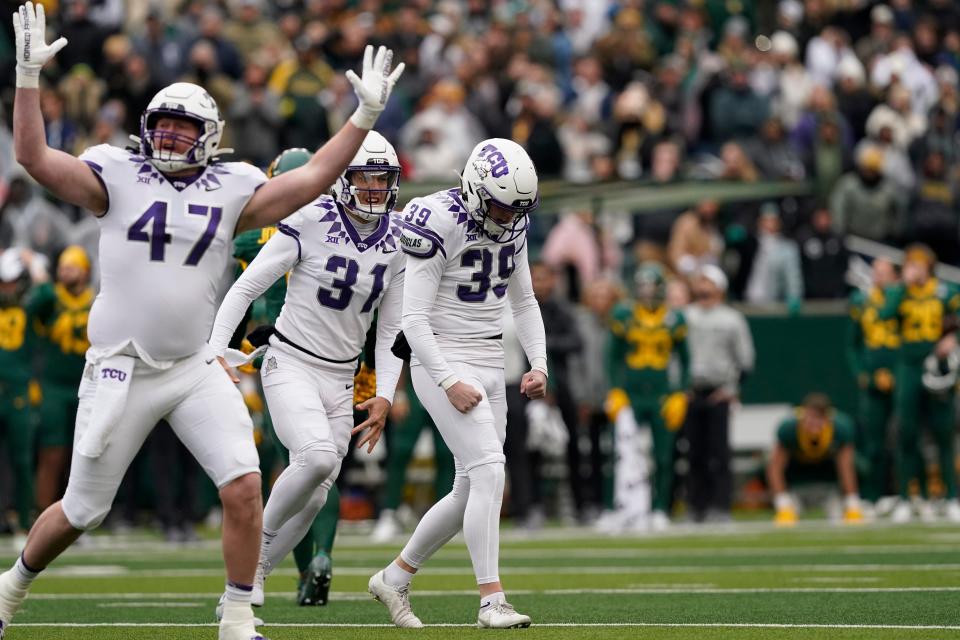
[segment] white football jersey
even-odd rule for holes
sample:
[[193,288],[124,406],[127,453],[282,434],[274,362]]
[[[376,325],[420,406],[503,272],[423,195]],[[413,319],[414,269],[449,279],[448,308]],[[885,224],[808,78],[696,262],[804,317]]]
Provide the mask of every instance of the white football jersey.
[[92,347],[106,350],[131,341],[157,362],[184,358],[200,350],[208,339],[217,307],[220,284],[231,259],[233,235],[242,210],[266,177],[260,170],[246,163],[220,163],[207,166],[199,175],[183,179],[166,177],[142,156],[107,144],[89,148],[79,157],[89,165],[105,187],[108,198],[108,210],[98,221],[101,231],[99,243],[100,290],[91,308],[88,331]]
[[[387,289],[404,269],[405,257],[400,249],[401,219],[398,213],[382,216],[375,231],[362,238],[343,209],[331,196],[324,195],[278,224],[278,230],[261,252],[261,256],[273,242],[290,246],[289,237],[296,239],[297,258],[289,276],[284,304],[275,326],[279,332],[297,344],[326,359],[355,362],[363,348],[366,334]],[[399,320],[400,290],[394,292],[398,308],[392,314]],[[256,265],[259,255],[247,270]]]
[[417,278],[413,271],[418,260],[441,259],[444,263],[430,317],[430,326],[440,350],[490,366],[503,366],[502,342],[493,338],[502,334],[502,320],[507,298],[508,285],[518,267],[524,271],[524,281],[529,282],[526,234],[509,243],[497,243],[484,234],[469,215],[456,188],[412,200],[404,209],[401,245],[408,255],[407,295],[416,294],[410,284]]

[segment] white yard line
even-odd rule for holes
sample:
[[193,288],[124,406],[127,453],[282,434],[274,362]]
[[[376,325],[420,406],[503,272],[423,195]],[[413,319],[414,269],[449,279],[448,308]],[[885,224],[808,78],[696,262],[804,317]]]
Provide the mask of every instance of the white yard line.
[[[802,624],[780,623],[534,623],[534,627],[597,628],[740,628],[831,629],[906,630],[960,630],[960,625],[885,625],[863,624]],[[84,628],[208,628],[217,627],[217,623],[169,623],[165,622],[139,623],[114,622],[112,623],[27,623],[12,625],[17,628],[67,628],[71,627]],[[280,623],[264,625],[269,628],[394,628],[393,624],[351,623]],[[476,628],[476,624],[441,623],[425,625],[429,627]]]
[[[510,594],[523,595],[584,595],[593,594],[616,595],[660,595],[693,594],[723,595],[727,594],[824,593],[896,593],[919,592],[960,592],[960,587],[782,587],[765,588],[761,587],[736,587],[726,588],[693,586],[689,587],[680,584],[670,587],[551,589],[540,590],[526,589],[512,589]],[[30,601],[100,600],[105,601],[146,600],[149,607],[149,599],[158,600],[193,598],[214,600],[221,596],[220,592],[179,593],[175,592],[159,593],[140,592],[136,593],[77,593],[31,594]],[[428,597],[471,596],[476,594],[475,590],[416,590],[411,592],[411,597],[417,598]],[[368,594],[360,592],[330,592],[331,600],[339,601],[372,599]],[[294,597],[296,592],[267,592],[270,599],[285,599]]]

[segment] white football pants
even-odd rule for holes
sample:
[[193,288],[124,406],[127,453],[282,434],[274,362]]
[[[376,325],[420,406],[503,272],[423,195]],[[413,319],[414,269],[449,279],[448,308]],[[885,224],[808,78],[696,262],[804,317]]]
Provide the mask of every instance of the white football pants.
[[[98,527],[108,513],[120,484],[130,464],[157,423],[165,419],[219,489],[247,473],[259,473],[259,460],[253,436],[253,425],[241,395],[208,347],[182,360],[165,370],[154,369],[137,360],[119,425],[112,432],[103,453],[95,459],[73,453],[69,481],[61,504],[66,518],[75,529],[86,530]],[[99,376],[99,365],[87,363],[78,393],[79,401],[74,438],[75,446],[89,426]],[[170,469],[171,478],[158,478],[162,482],[170,481],[178,470]]]
[[411,377],[418,397],[430,415],[455,458],[456,475],[452,491],[441,499],[424,515],[411,538],[401,553],[401,558],[412,567],[418,568],[462,528],[473,565],[478,584],[499,582],[499,521],[504,485],[504,462],[503,445],[506,427],[506,406],[503,369],[456,364],[452,365],[460,380],[478,390],[483,396],[482,401],[468,413],[462,414],[450,403],[444,390],[434,382],[422,366],[411,366]]

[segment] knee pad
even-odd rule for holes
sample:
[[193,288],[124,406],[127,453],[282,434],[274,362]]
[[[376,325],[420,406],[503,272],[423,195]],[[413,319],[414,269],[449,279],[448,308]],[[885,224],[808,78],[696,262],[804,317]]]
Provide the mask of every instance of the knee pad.
[[318,485],[328,478],[335,469],[339,461],[339,456],[334,452],[324,449],[313,448],[311,445],[309,445],[299,450],[291,460],[291,464],[300,467],[314,478]]
[[496,496],[502,496],[505,482],[505,467],[503,462],[493,462],[475,466],[467,472],[470,481],[471,491],[477,490],[485,493],[490,491]]
[[110,511],[112,500],[108,500],[103,504],[98,504],[97,497],[92,496],[85,499],[78,497],[72,492],[68,490],[61,501],[61,507],[68,522],[75,529],[82,531],[88,531],[99,527]]

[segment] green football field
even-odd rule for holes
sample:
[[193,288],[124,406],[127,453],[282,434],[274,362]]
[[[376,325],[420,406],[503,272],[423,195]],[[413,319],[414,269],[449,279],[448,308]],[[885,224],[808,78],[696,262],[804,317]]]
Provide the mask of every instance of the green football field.
[[[275,571],[267,583],[267,605],[257,613],[269,623],[262,630],[270,639],[458,638],[505,632],[531,639],[798,639],[960,639],[960,528],[941,525],[841,527],[820,522],[786,532],[764,523],[738,524],[707,531],[683,527],[659,536],[597,538],[578,530],[552,529],[533,540],[506,534],[501,557],[501,575],[513,605],[533,617],[533,628],[508,632],[475,630],[478,600],[465,547],[455,541],[442,550],[413,582],[412,606],[429,627],[423,630],[398,630],[391,626],[385,609],[366,595],[367,578],[393,558],[400,545],[371,546],[360,536],[342,535],[334,554],[335,572],[331,602],[327,607],[299,608],[294,605],[295,571],[291,563]],[[154,638],[168,640],[217,638],[212,612],[224,582],[218,548],[213,539],[191,547],[173,547],[146,536],[119,538],[95,535],[84,547],[72,550],[40,578],[5,640]],[[7,546],[5,564],[14,557]]]

